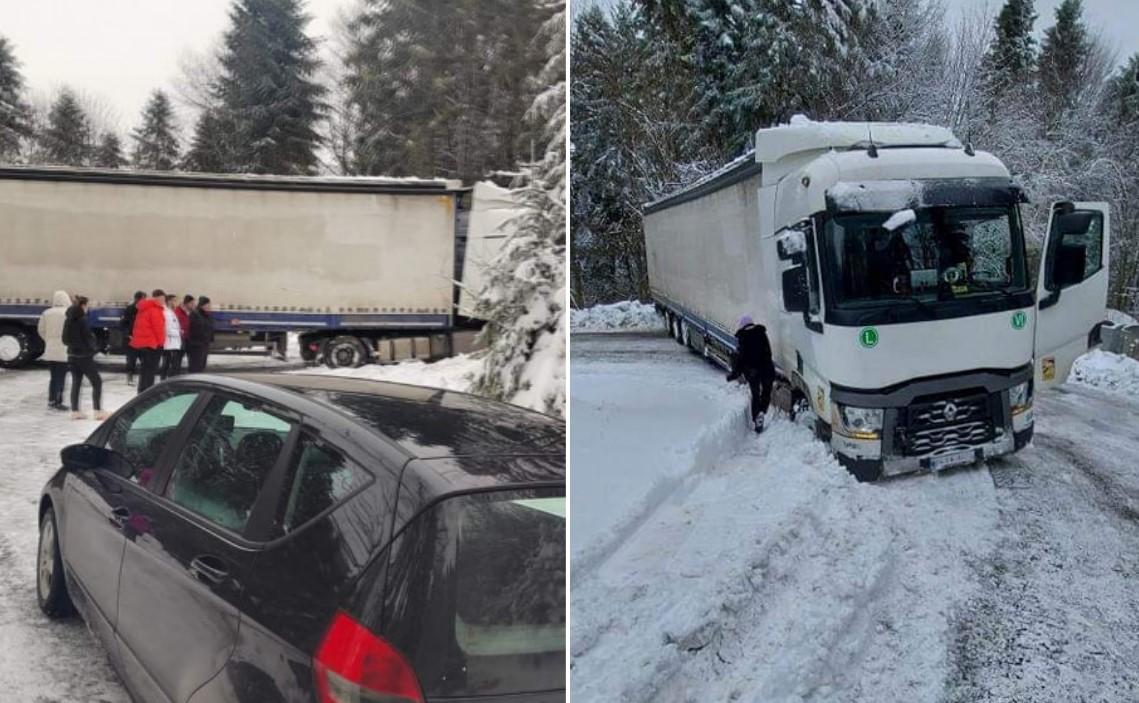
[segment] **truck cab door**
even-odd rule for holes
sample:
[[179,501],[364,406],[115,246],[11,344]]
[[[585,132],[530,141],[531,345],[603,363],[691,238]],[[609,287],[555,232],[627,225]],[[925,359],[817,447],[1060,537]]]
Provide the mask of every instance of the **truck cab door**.
[[1065,382],[1074,361],[1099,342],[1099,328],[1105,318],[1109,268],[1110,234],[1110,216],[1108,203],[1063,202],[1052,205],[1048,234],[1044,244],[1037,286],[1037,305],[1035,331],[1034,375],[1037,390],[1047,389]]

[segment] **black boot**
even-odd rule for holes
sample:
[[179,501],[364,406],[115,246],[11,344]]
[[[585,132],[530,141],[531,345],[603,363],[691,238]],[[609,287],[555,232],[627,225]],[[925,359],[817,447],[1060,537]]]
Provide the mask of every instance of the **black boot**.
[[132,374],[128,374],[127,377],[126,382],[128,386],[134,386],[135,384],[134,375]]
[[764,422],[765,416],[761,414],[761,415],[754,419],[754,430],[757,435],[763,432],[764,426]]

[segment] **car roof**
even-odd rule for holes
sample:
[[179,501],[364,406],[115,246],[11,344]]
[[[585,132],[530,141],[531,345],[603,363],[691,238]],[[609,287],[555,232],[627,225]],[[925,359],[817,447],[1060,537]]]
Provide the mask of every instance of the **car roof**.
[[[328,375],[265,373],[239,373],[177,376],[174,383],[198,383],[253,394],[290,407],[306,415],[322,415],[327,424],[330,413],[312,412],[319,409],[330,410],[336,419],[364,429],[375,438],[397,447],[407,460],[418,459],[416,471],[436,475],[424,478],[432,494],[495,486],[565,482],[565,425],[561,420],[519,407],[465,393],[412,385]],[[509,457],[532,457],[526,461],[505,460]]]

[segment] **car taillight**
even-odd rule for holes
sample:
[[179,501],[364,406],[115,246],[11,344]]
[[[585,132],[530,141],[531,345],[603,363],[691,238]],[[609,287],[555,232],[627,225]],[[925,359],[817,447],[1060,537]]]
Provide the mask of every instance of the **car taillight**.
[[423,703],[424,699],[415,672],[403,655],[390,644],[367,629],[344,612],[337,613],[314,658],[314,669],[320,703]]

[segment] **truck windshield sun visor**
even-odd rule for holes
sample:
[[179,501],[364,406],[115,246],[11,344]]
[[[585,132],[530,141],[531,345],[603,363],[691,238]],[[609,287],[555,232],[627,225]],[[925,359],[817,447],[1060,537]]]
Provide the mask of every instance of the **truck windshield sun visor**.
[[1009,178],[988,177],[983,178],[926,179],[916,180],[911,179],[839,182],[828,190],[826,196],[827,211],[831,213],[854,212],[895,212],[903,210],[936,207],[1011,207],[1026,200],[1022,189]]

